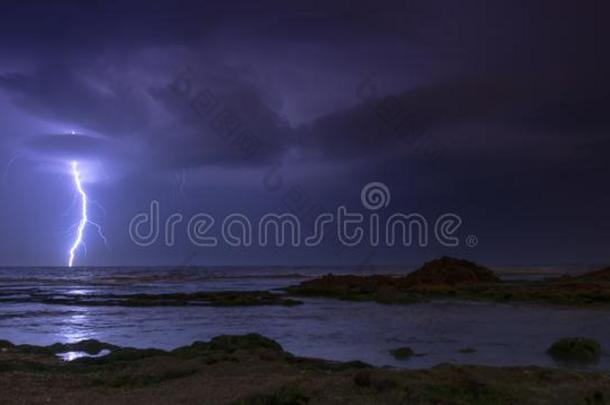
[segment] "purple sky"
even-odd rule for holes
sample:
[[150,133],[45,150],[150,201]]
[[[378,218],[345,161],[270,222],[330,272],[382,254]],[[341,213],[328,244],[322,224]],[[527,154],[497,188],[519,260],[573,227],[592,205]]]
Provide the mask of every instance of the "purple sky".
[[[440,246],[377,249],[370,262],[384,264],[416,263],[439,254],[460,255],[491,264],[600,263],[609,262],[610,96],[607,1],[426,1],[418,1],[256,2],[96,2],[92,5],[9,2],[0,9],[0,161],[3,165],[0,192],[0,265],[65,265],[80,213],[68,163],[75,159],[83,166],[83,182],[92,200],[91,216],[104,227],[110,244],[107,249],[89,227],[85,235],[88,250],[79,252],[78,265],[283,264],[359,264],[372,253],[367,247],[337,252],[330,246],[315,248],[196,248],[181,236],[173,247],[139,247],[129,241],[128,222],[154,199],[161,202],[162,218],[176,211],[188,216],[202,211],[219,218],[236,211],[257,218],[267,212],[296,211],[285,201],[299,189],[305,205],[332,210],[340,204],[360,209],[360,188],[372,181],[384,182],[393,192],[388,212],[418,212],[432,219],[444,212],[458,213],[463,220],[461,234],[476,234],[480,243],[474,248],[447,249]],[[240,136],[224,133],[214,118],[219,111]],[[269,179],[282,181],[271,189]]]

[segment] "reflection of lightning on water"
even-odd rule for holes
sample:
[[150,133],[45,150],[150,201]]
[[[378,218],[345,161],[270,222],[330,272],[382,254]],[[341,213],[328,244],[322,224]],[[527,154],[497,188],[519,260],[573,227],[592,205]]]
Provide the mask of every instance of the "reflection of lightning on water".
[[82,185],[81,173],[78,166],[78,162],[72,160],[71,165],[71,171],[77,191],[80,196],[81,202],[81,218],[77,226],[76,236],[73,244],[69,251],[69,260],[68,264],[71,268],[73,265],[77,249],[81,246],[84,246],[83,235],[87,224],[90,224],[96,228],[98,234],[107,246],[107,239],[103,234],[101,226],[88,218],[88,197]]

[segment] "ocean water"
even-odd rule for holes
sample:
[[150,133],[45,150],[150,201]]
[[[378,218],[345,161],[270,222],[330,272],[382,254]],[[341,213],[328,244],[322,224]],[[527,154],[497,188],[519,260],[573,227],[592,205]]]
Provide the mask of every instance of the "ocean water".
[[[319,298],[306,298],[303,305],[290,307],[272,306],[242,307],[89,307],[54,305],[26,302],[0,302],[0,338],[14,342],[44,345],[56,342],[72,342],[89,338],[124,346],[170,349],[223,334],[238,334],[256,332],[276,340],[287,350],[297,355],[344,361],[359,360],[378,366],[386,365],[410,368],[428,367],[447,362],[502,366],[515,365],[564,366],[554,362],[544,351],[556,339],[571,336],[583,336],[597,339],[605,349],[610,350],[610,308],[572,308],[541,305],[488,303],[445,300],[407,305],[388,305],[364,302],[349,302]],[[239,290],[275,290],[326,273],[353,273],[347,268],[324,269],[298,268],[214,268],[196,269],[112,268],[68,269],[0,268],[0,298],[29,295],[42,292],[51,294],[146,293]],[[418,355],[407,360],[395,360],[388,351],[399,346],[410,346]],[[610,369],[610,357],[605,353],[599,363],[588,367],[592,369]],[[396,273],[387,269],[369,270],[367,272]],[[475,353],[460,353],[466,347],[475,349]],[[539,276],[548,276],[550,272],[544,271]],[[507,275],[514,280],[516,272]]]

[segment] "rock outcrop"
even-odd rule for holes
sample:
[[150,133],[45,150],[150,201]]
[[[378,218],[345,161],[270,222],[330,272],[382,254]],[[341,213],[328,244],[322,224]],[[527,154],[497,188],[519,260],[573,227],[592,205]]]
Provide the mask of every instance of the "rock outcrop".
[[577,277],[577,279],[582,281],[599,282],[610,282],[610,267],[585,273]]
[[482,283],[496,283],[501,281],[490,269],[480,266],[475,263],[465,260],[448,257],[444,257],[425,263],[422,267],[404,277],[401,283],[405,285],[451,285]]

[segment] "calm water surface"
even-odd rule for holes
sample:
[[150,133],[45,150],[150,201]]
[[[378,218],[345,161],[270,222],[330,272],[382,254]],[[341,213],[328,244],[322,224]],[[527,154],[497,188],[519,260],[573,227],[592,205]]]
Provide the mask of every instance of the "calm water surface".
[[[7,339],[15,343],[48,344],[55,342],[70,342],[91,338],[119,345],[170,349],[223,334],[259,333],[276,340],[287,350],[295,354],[337,360],[361,360],[372,364],[415,368],[432,366],[444,362],[496,365],[525,365],[558,366],[544,351],[556,339],[569,336],[584,336],[597,339],[605,349],[610,348],[610,308],[583,309],[579,308],[452,301],[444,301],[407,305],[385,305],[374,303],[359,303],[325,299],[305,299],[305,304],[293,307],[158,307],[150,308],[61,306],[32,303],[2,303],[0,309],[0,339]],[[297,283],[309,277],[327,273],[328,269],[313,270],[275,269],[253,273],[251,269],[197,269],[177,270],[155,269],[22,269],[0,269],[0,292],[43,291],[72,294],[239,290],[279,288]],[[420,355],[404,361],[395,360],[387,351],[398,346],[409,346]],[[610,369],[610,357],[605,354],[599,364],[589,368]],[[475,348],[475,353],[459,353],[465,347]],[[348,270],[334,269],[335,273]]]

